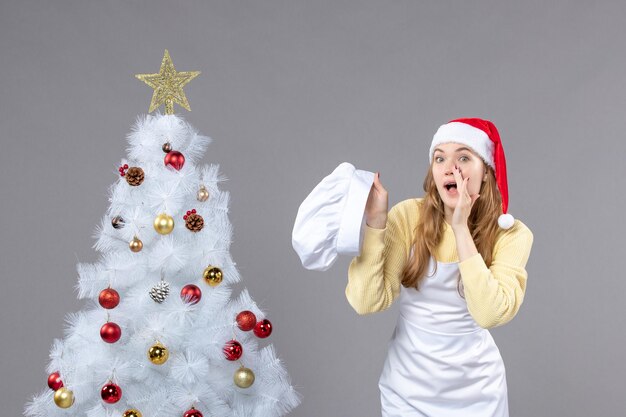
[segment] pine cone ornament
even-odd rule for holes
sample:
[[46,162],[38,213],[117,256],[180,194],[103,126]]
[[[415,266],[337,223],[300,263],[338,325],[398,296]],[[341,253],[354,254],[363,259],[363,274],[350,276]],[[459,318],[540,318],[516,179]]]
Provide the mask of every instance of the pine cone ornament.
[[127,172],[126,171],[125,177],[129,185],[133,186],[137,186],[141,185],[144,179],[144,172],[142,168],[138,167],[130,167]]
[[168,297],[170,290],[168,282],[162,280],[151,289],[149,293],[150,297],[157,303],[161,303]]
[[195,209],[186,212],[188,213],[182,218],[186,221],[185,225],[187,229],[193,232],[199,232],[203,228],[204,224],[203,217],[196,213]]

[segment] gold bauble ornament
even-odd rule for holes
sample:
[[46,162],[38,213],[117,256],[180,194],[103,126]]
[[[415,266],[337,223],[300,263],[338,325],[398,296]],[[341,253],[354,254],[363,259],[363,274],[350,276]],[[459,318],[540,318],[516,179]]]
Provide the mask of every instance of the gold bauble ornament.
[[130,250],[133,252],[138,252],[142,250],[143,246],[143,244],[141,240],[136,236],[135,236],[131,242],[129,244]]
[[165,363],[168,359],[169,355],[169,351],[164,345],[158,342],[149,348],[148,353],[148,357],[151,362],[156,365],[161,365]]
[[203,202],[207,201],[209,197],[209,193],[205,186],[201,186],[200,190],[197,193],[197,200],[201,202]]
[[212,287],[216,287],[221,283],[223,279],[223,275],[222,271],[218,268],[210,265],[203,271],[203,276],[206,282]]
[[122,417],[142,417],[142,415],[140,411],[136,409],[128,409],[123,413]]
[[254,382],[255,376],[252,370],[248,368],[242,366],[234,373],[234,382],[238,387],[243,388],[249,388]]
[[154,228],[159,234],[164,235],[171,233],[174,227],[174,219],[170,216],[164,213],[158,215],[155,219],[153,224]]
[[55,391],[54,396],[54,401],[57,406],[61,408],[68,408],[72,406],[74,402],[74,395],[72,391],[65,387],[62,387]]

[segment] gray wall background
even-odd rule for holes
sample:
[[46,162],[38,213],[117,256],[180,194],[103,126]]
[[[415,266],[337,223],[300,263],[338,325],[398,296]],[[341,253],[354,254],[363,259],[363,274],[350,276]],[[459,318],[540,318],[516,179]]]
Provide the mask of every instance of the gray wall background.
[[169,50],[177,69],[203,71],[185,90],[193,111],[182,116],[214,140],[203,161],[220,163],[232,197],[230,218],[235,230],[232,252],[247,288],[276,326],[271,339],[304,400],[293,416],[378,416],[379,412],[377,381],[397,313],[396,308],[363,318],[352,311],[344,296],[349,259],[342,259],[326,274],[303,270],[289,240],[298,206],[312,188],[343,160],[380,173],[392,204],[422,194],[421,186],[428,164],[427,150],[436,127],[454,117],[475,116],[493,119],[501,133],[508,163],[511,213],[533,229],[535,242],[528,266],[528,292],[520,314],[510,324],[492,331],[506,363],[512,417],[624,415],[625,334],[624,280],[624,154],[623,121],[626,110],[626,2],[541,1],[505,2],[290,0],[238,1],[1,1],[0,6],[0,165],[1,197],[0,400],[3,416],[20,415],[25,402],[46,384],[48,352],[54,337],[61,337],[65,313],[83,308],[75,297],[76,262],[95,262],[92,233],[108,205],[107,188],[115,181],[117,163],[125,155],[126,137],[137,115],[147,112],[152,91],[132,75],[158,71],[164,48]]

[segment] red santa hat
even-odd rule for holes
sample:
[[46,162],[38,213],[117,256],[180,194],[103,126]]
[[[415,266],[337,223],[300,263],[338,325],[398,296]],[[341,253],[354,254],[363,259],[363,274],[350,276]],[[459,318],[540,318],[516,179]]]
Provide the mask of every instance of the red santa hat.
[[505,155],[497,128],[491,121],[477,118],[458,118],[450,121],[439,127],[433,138],[429,154],[429,161],[432,161],[435,147],[440,144],[453,142],[463,144],[469,147],[482,157],[485,163],[494,169],[497,186],[500,192],[502,200],[502,213],[498,219],[499,226],[504,229],[508,229],[514,225],[514,217],[507,213],[508,205],[508,192]]

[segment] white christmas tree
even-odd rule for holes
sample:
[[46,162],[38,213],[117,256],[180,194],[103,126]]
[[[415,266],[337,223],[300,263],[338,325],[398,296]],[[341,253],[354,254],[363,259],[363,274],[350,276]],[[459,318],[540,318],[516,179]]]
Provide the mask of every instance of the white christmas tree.
[[245,289],[233,298],[233,285],[241,280],[229,251],[233,229],[228,218],[229,193],[218,188],[218,184],[226,179],[219,173],[219,165],[196,166],[212,139],[201,135],[179,116],[172,114],[175,102],[189,109],[182,87],[199,73],[176,71],[166,50],[160,73],[136,76],[155,88],[150,111],[165,103],[167,113],[139,117],[129,137],[128,157],[120,163],[118,181],[110,187],[110,207],[96,230],[94,248],[102,254],[95,264],[78,263],[78,297],[88,301],[82,311],[68,315],[64,338],[54,341],[47,370],[49,387],[26,405],[25,415],[35,417],[79,416],[94,417],[139,417],[282,416],[298,405],[301,399],[291,385],[288,375],[271,344],[260,348],[259,341],[271,335],[272,325]]

